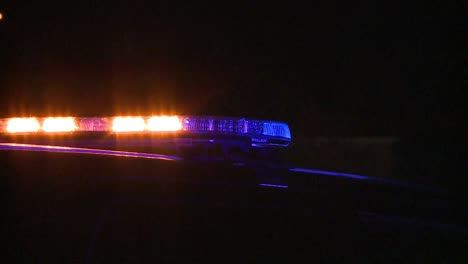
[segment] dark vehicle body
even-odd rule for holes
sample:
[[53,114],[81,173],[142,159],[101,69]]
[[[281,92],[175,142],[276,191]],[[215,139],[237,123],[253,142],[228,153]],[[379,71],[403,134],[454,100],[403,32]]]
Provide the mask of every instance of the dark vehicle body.
[[278,166],[266,163],[235,163],[227,161],[201,161],[173,159],[169,156],[148,158],[86,153],[62,153],[57,150],[37,151],[2,149],[0,155],[2,197],[3,263],[21,262],[32,263],[153,263],[159,261],[201,262],[207,259],[223,262],[230,260],[254,261],[275,260],[293,261],[406,262],[467,263],[467,197],[433,189],[387,181]]

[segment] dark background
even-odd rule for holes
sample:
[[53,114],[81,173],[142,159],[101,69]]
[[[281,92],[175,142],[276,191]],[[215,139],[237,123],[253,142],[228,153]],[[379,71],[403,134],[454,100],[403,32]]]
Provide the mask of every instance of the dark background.
[[[190,2],[160,3],[156,1],[12,1],[2,1],[0,7],[4,17],[0,24],[0,116],[49,115],[94,116],[125,114],[157,114],[166,113],[240,116],[284,121],[290,124],[297,155],[302,157],[313,148],[300,143],[317,136],[362,137],[392,136],[399,139],[398,145],[391,148],[401,168],[415,167],[406,174],[431,172],[439,176],[449,168],[456,173],[460,169],[453,164],[463,164],[463,144],[466,140],[466,68],[463,63],[466,59],[466,28],[461,1],[416,2],[408,1],[328,1],[278,3],[242,1],[208,3]],[[355,147],[345,159],[359,157]],[[339,163],[340,159],[328,157],[326,163]],[[326,150],[333,153],[341,152],[339,148]]]
[[290,123],[295,135],[400,135],[412,132],[427,133],[428,127],[451,128],[456,126],[462,110],[462,93],[466,85],[463,66],[465,39],[461,3],[442,1],[429,3],[357,1],[317,1],[305,4],[291,2],[279,4],[256,1],[235,1],[231,3],[184,3],[162,4],[157,1],[34,1],[2,1],[0,8],[4,15],[0,28],[1,71],[0,76],[2,116],[64,114],[88,116],[110,114],[163,113],[229,115],[281,120]]

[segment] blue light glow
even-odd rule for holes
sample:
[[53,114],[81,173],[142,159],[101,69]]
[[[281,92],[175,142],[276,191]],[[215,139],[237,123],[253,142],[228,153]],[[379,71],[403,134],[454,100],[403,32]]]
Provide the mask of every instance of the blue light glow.
[[372,179],[371,177],[353,174],[351,174],[336,172],[326,171],[313,169],[297,168],[291,168],[290,171],[307,173],[318,174],[330,176],[340,177],[353,178],[351,179],[367,180]]
[[[249,120],[242,118],[239,119],[233,118],[201,117],[183,117],[183,130],[194,133],[201,133],[208,132],[212,133],[237,135],[248,136],[252,138],[262,138],[264,145],[274,145],[283,146],[288,145],[291,139],[291,134],[288,126],[284,123],[268,121],[254,120]],[[279,143],[271,144],[269,139],[278,139],[284,141]],[[259,143],[257,140],[255,143]]]
[[289,128],[286,124],[274,122],[264,122],[263,125],[263,135],[273,136],[277,137],[278,136],[280,137],[291,138],[291,136]]
[[288,187],[287,185],[283,185],[271,184],[262,183],[258,185],[264,187],[276,188],[287,189]]
[[375,177],[352,174],[337,172],[327,171],[314,169],[298,168],[290,168],[289,170],[293,172],[308,173],[336,177],[341,177],[359,180],[370,181],[380,183],[395,185],[403,187],[410,187],[415,189],[432,191],[433,192],[445,192],[445,190],[438,188],[420,185],[394,180]]

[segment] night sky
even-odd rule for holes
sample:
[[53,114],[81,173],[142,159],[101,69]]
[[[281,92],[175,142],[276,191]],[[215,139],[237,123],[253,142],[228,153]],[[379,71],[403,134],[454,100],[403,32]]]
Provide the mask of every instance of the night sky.
[[462,64],[466,57],[466,29],[461,2],[419,3],[387,1],[314,1],[306,5],[291,1],[280,4],[256,1],[238,1],[201,4],[196,1],[189,3],[159,4],[155,1],[58,1],[0,1],[0,10],[5,17],[0,23],[0,116],[51,115],[93,116],[97,115],[171,113],[241,116],[285,121],[290,124],[294,135],[304,136],[323,135],[395,135],[452,130],[460,131],[466,91],[466,67]]

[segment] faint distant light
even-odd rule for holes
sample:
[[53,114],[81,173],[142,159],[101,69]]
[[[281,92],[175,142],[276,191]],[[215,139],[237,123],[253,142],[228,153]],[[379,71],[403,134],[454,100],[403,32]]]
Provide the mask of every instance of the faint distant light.
[[3,20],[4,17],[2,13],[0,11],[0,21]]

